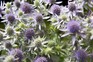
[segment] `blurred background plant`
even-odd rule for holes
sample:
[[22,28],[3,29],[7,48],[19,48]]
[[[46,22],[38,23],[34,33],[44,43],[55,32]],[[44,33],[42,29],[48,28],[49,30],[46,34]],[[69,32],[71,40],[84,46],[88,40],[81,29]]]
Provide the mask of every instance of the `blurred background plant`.
[[49,0],[13,0],[15,1],[8,2],[4,2],[2,3],[0,9],[1,19],[2,21],[0,22],[4,24],[2,28],[0,23],[0,62],[91,62],[93,61],[92,57],[93,59],[93,41],[92,43],[93,37],[93,24],[92,18],[93,20],[93,12],[92,14],[93,8],[93,1],[91,0],[78,0],[70,1],[66,0],[65,2],[68,4],[64,5],[64,0],[63,1]]

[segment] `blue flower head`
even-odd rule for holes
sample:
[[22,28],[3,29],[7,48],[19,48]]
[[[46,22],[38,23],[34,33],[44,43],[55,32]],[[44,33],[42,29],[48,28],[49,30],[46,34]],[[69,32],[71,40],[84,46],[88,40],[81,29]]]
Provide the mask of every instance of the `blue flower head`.
[[10,55],[12,55],[16,58],[14,59],[19,58],[15,61],[21,62],[23,58],[23,54],[21,50],[19,49],[13,49],[10,51]]
[[11,23],[15,22],[15,20],[16,20],[14,15],[9,13],[9,14],[6,15],[6,18],[10,24]]
[[83,49],[80,49],[76,51],[75,54],[76,59],[80,62],[86,62],[87,54]]
[[60,15],[61,9],[59,5],[54,4],[54,5],[51,6],[51,11],[53,14]]
[[47,58],[45,57],[39,57],[35,59],[34,62],[48,62]]
[[18,7],[19,9],[20,5],[21,5],[19,0],[15,0],[14,2],[17,8]]
[[35,16],[35,20],[38,22],[42,22],[43,21],[43,17],[42,14],[36,14]]
[[70,3],[68,7],[71,12],[72,10],[72,12],[76,10],[76,5],[74,3]]
[[80,28],[80,23],[76,21],[72,20],[73,21],[69,21],[67,24],[67,27],[68,31],[75,34],[76,33],[78,33],[81,27]]
[[21,9],[25,14],[32,13],[33,13],[34,8],[29,4],[29,3],[25,2],[21,4]]
[[31,39],[33,38],[31,37],[35,35],[34,30],[33,28],[30,28],[25,31],[25,35],[27,39]]

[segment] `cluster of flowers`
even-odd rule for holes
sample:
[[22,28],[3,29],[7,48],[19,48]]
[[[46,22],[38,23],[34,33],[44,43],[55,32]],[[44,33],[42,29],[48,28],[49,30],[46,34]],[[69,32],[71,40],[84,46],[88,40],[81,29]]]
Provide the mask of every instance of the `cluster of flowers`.
[[29,2],[22,0],[16,0],[13,2],[4,3],[6,4],[0,8],[1,19],[2,17],[3,21],[2,21],[5,25],[5,29],[0,29],[0,56],[0,62],[70,62],[78,62],[76,61],[82,62],[86,62],[93,61],[92,47],[93,41],[92,43],[93,38],[93,34],[92,30],[93,26],[92,27],[93,21],[93,16],[92,12],[93,2],[90,0],[91,1],[82,0],[70,2],[69,3],[67,6],[58,5],[61,1],[60,2],[56,2],[56,0],[34,0],[34,1],[31,5]]

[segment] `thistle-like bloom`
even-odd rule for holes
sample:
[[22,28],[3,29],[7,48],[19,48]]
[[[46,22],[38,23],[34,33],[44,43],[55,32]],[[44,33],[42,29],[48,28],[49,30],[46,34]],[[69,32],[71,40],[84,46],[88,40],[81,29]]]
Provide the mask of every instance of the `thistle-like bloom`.
[[35,59],[34,62],[48,62],[47,58],[45,57],[39,57]]
[[12,14],[8,14],[6,15],[6,19],[7,19],[9,23],[12,23],[16,21],[14,20],[16,20],[14,15]]
[[35,20],[40,23],[41,22],[43,21],[43,17],[42,14],[36,14],[35,16]]
[[80,49],[76,51],[75,54],[76,59],[80,62],[86,62],[87,54],[83,49]]
[[32,38],[35,34],[33,28],[30,28],[25,31],[25,35],[27,39],[32,39]]
[[76,10],[76,7],[74,3],[70,3],[68,7],[71,12],[72,10],[72,12]]
[[51,9],[52,14],[60,15],[61,9],[59,5],[54,4],[53,6],[52,4],[50,11]]
[[26,2],[21,4],[21,9],[25,14],[32,13],[34,12],[34,8],[28,3]]
[[79,22],[72,20],[71,22],[70,20],[67,24],[67,30],[71,33],[75,33],[73,34],[78,33],[79,33],[80,28],[81,30],[80,23]]
[[10,50],[12,47],[11,43],[10,42],[6,42],[5,45],[6,48]]
[[21,62],[23,58],[23,54],[21,50],[19,49],[14,49],[9,52],[11,56],[12,54],[16,60],[15,61]]
[[20,4],[19,0],[15,0],[14,2],[17,8],[18,7],[19,8],[21,4]]
[[6,30],[8,35],[10,35],[10,36],[14,34],[14,30],[12,28],[8,27]]

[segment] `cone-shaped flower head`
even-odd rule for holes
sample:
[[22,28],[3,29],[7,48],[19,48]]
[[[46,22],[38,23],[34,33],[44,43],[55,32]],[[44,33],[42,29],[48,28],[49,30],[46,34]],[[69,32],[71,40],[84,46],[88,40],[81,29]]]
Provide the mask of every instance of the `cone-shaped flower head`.
[[34,30],[33,28],[30,28],[26,30],[25,33],[25,37],[28,39],[32,39],[32,35],[33,37],[35,35]]
[[86,62],[87,54],[83,49],[80,49],[76,51],[75,54],[76,59],[80,62]]
[[41,22],[43,21],[43,17],[42,14],[36,14],[35,16],[35,20],[40,23]]
[[51,6],[51,9],[50,9],[53,14],[60,15],[61,9],[59,5],[54,4],[54,5]]
[[8,35],[10,35],[10,36],[14,34],[14,30],[12,28],[8,27],[6,30]]
[[9,52],[11,56],[12,54],[15,58],[16,60],[16,58],[19,59],[15,61],[21,62],[23,58],[23,54],[21,50],[19,49],[14,49]]
[[5,45],[5,46],[7,49],[11,49],[12,47],[11,43],[10,42],[6,42]]
[[76,7],[74,3],[70,3],[68,7],[71,12],[72,10],[72,12],[76,10]]
[[19,9],[20,5],[21,5],[19,0],[15,0],[14,2],[17,8],[18,7]]
[[16,20],[14,15],[12,14],[8,14],[7,13],[6,18],[10,24],[11,23],[12,23]]
[[21,4],[21,9],[25,14],[29,13],[33,13],[34,9],[29,3],[25,2]]
[[47,58],[45,57],[39,57],[35,59],[34,62],[48,62]]
[[72,20],[73,21],[69,21],[67,24],[67,27],[68,31],[75,34],[76,33],[78,33],[81,28],[80,25],[80,23],[76,21]]

